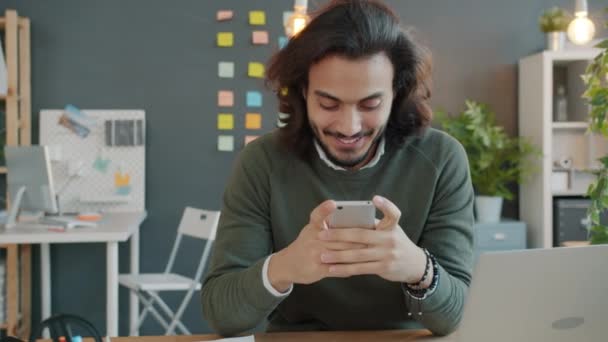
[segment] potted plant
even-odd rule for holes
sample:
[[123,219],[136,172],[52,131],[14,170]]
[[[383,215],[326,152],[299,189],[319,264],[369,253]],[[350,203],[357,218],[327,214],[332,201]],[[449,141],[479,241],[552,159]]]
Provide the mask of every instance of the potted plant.
[[[583,95],[589,102],[591,108],[589,118],[589,131],[593,133],[599,133],[608,139],[608,122],[606,121],[608,114],[608,38],[599,43],[596,47],[602,50],[588,66],[582,78],[586,86],[586,90]],[[600,168],[596,171],[597,176],[596,181],[589,186],[587,194],[591,200],[591,204],[588,213],[591,222],[589,235],[591,244],[601,244],[608,243],[608,226],[604,225],[600,222],[600,213],[608,208],[608,155],[599,159],[600,163]]]
[[467,100],[465,110],[458,115],[450,116],[444,112],[438,111],[436,116],[444,131],[458,140],[464,147],[468,155],[472,182],[476,193],[475,204],[477,222],[496,222],[500,221],[503,199],[512,200],[513,194],[509,187],[513,183],[520,183],[535,170],[529,157],[540,155],[540,151],[525,139],[517,137],[511,138],[504,131],[503,127],[496,125],[494,113],[490,111],[486,105]]
[[561,8],[557,7],[552,7],[544,12],[539,18],[539,26],[541,31],[546,34],[546,48],[554,51],[563,49],[566,38],[566,31],[571,20],[571,17],[568,12]]

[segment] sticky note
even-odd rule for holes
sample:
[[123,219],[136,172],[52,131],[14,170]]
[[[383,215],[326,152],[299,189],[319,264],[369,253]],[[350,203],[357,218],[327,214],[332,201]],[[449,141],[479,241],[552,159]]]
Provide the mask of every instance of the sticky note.
[[130,175],[127,173],[122,174],[121,172],[116,172],[114,176],[115,176],[115,186],[118,187],[128,186],[130,183]]
[[110,159],[106,159],[99,156],[95,159],[95,160],[93,164],[93,168],[102,173],[106,173],[109,165],[110,163]]
[[288,94],[288,87],[282,87],[280,90],[280,95],[283,96],[287,96]]
[[283,14],[283,27],[287,26],[289,19],[294,13],[293,11],[284,11]]
[[245,146],[259,137],[260,136],[251,135],[247,135],[249,136],[245,136],[244,142]]
[[233,78],[234,76],[234,63],[232,62],[227,62],[223,61],[218,63],[218,77],[223,78]]
[[257,62],[250,62],[248,65],[248,76],[254,78],[264,78],[265,68],[264,64]]
[[258,45],[265,45],[269,43],[269,35],[267,31],[253,31],[252,34],[252,40],[253,44]]
[[228,152],[230,151],[234,151],[234,136],[226,135],[222,135],[218,136],[218,151]]
[[218,106],[221,107],[232,107],[234,104],[234,95],[232,91],[222,90],[218,92]]
[[232,114],[228,114],[222,113],[223,114],[218,114],[218,129],[223,130],[230,130],[234,128],[234,117]]
[[265,25],[266,23],[266,15],[264,11],[250,11],[249,14],[249,21],[250,25]]
[[226,21],[232,19],[234,14],[232,10],[219,10],[216,15],[217,21]]
[[288,38],[284,36],[280,36],[278,39],[278,41],[279,49],[283,49],[288,43]]
[[246,95],[246,100],[248,108],[249,107],[261,107],[262,105],[262,96],[260,92],[254,91],[248,91]]
[[261,114],[257,113],[247,113],[246,116],[245,121],[245,125],[246,129],[261,129],[262,123],[262,119]]
[[234,36],[232,32],[219,32],[217,35],[217,45],[220,47],[232,47],[234,43]]

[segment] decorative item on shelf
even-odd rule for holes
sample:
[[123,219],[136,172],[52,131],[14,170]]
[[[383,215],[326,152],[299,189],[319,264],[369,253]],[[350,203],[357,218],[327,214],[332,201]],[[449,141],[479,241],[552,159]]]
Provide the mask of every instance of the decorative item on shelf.
[[567,29],[567,33],[569,40],[575,44],[580,45],[584,45],[592,40],[595,32],[595,26],[593,22],[588,18],[588,8],[586,0],[575,0],[575,17],[569,24]]
[[[589,132],[601,134],[604,138],[608,138],[608,124],[607,120],[608,112],[608,38],[600,43],[596,47],[602,49],[598,56],[594,58],[587,68],[585,73],[582,77],[586,87],[583,97],[588,100],[591,108],[589,116]],[[600,214],[608,208],[608,154],[598,160],[601,162],[600,167],[596,172],[597,176],[596,181],[589,186],[587,194],[591,200],[591,205],[588,212],[592,222],[590,229],[590,242],[593,244],[599,244],[608,243],[608,226],[600,223]]]
[[542,32],[546,34],[546,49],[554,51],[562,50],[565,46],[566,32],[570,19],[569,13],[564,9],[557,7],[552,7],[544,12],[539,18],[539,25]]
[[297,35],[301,31],[303,30],[305,26],[309,23],[310,19],[307,13],[308,0],[295,0],[294,5],[294,12],[290,16],[285,23],[285,32],[287,37],[291,38]]
[[568,103],[565,89],[564,85],[558,85],[556,95],[554,99],[554,104],[553,108],[554,112],[554,118],[553,118],[555,122],[563,122],[568,121],[568,115],[567,111]]
[[467,100],[465,110],[458,115],[448,116],[445,112],[437,111],[436,116],[444,131],[456,138],[464,147],[468,156],[472,180],[476,194],[475,203],[477,222],[500,222],[503,198],[509,200],[513,199],[513,194],[509,187],[512,183],[521,183],[531,174],[535,171],[531,158],[540,156],[539,149],[534,146],[526,139],[519,137],[509,137],[504,131],[503,127],[497,125],[494,118],[494,114],[485,105]]

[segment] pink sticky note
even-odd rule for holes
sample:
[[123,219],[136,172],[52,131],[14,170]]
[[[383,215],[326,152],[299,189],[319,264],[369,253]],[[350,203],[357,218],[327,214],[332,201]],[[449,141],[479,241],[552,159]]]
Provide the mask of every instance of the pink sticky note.
[[252,36],[252,38],[253,44],[260,45],[265,45],[269,43],[269,35],[267,31],[253,31]]
[[217,19],[217,21],[226,21],[232,19],[234,14],[232,10],[219,10],[216,17]]
[[234,93],[231,91],[223,90],[218,92],[218,106],[221,107],[232,107],[234,104]]
[[255,136],[247,135],[249,136],[245,136],[244,143],[246,145],[258,138],[260,136]]

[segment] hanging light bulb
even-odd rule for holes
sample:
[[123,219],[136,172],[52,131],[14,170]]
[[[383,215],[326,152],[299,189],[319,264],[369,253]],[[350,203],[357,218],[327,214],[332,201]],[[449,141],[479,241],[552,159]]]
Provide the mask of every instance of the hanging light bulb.
[[310,20],[310,18],[307,14],[307,0],[295,0],[294,7],[294,11],[292,15],[288,19],[285,25],[285,31],[286,35],[290,38],[297,35],[301,31],[303,30]]
[[595,27],[592,21],[587,17],[588,13],[587,0],[576,0],[575,9],[575,19],[571,21],[568,27],[567,34],[569,39],[575,44],[582,45],[587,43],[592,40],[593,36],[595,32]]

